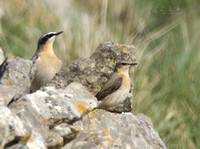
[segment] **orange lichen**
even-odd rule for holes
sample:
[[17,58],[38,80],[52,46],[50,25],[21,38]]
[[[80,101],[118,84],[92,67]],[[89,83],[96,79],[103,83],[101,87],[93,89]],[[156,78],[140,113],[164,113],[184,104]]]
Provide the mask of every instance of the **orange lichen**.
[[87,111],[87,107],[81,103],[77,103],[77,107],[78,111],[82,114],[81,115],[85,112]]
[[88,134],[88,137],[92,136],[90,135],[92,134]]
[[133,110],[133,105],[131,103],[131,110]]
[[79,128],[77,126],[73,126],[73,130],[74,129],[78,131],[79,131]]
[[156,148],[159,148],[159,144],[156,144]]
[[11,80],[6,80],[7,83],[10,83]]
[[45,117],[45,119],[47,122],[49,118],[47,117]]
[[57,140],[59,138],[56,136],[54,136],[53,139]]
[[154,144],[153,143],[152,139],[150,142],[150,145]]
[[110,131],[109,133],[108,129],[104,128],[104,132],[110,136],[111,136]]
[[87,76],[83,75],[81,76],[84,78]]
[[28,142],[32,143],[33,141],[34,140],[30,138],[28,141]]
[[101,134],[101,136],[106,136],[106,134]]
[[16,57],[12,55],[8,55],[8,57],[14,58]]
[[113,58],[110,62],[112,65],[114,62]]
[[17,134],[17,132],[15,128],[14,130],[14,136],[18,135]]
[[101,64],[97,64],[97,67],[101,66],[99,65]]
[[124,48],[122,51],[123,53],[127,53],[128,48]]
[[134,53],[135,58],[136,57],[136,53]]
[[56,123],[58,124],[62,123],[63,120],[60,120]]
[[9,88],[12,88],[10,87],[12,86],[8,85]]
[[25,136],[21,138],[20,143],[21,144],[23,145],[26,144],[27,140],[28,141],[30,137],[30,135],[25,135]]
[[97,145],[100,147],[104,147],[106,146],[102,143]]
[[119,44],[120,47],[124,46],[122,45],[124,44]]
[[111,147],[112,144],[112,140],[110,139],[106,139],[106,140]]
[[85,128],[83,132],[86,133],[87,133],[87,130]]
[[89,110],[92,111],[93,110],[91,105],[89,105]]
[[90,117],[94,117],[94,112],[92,110],[89,114]]
[[62,141],[58,141],[58,145],[61,146],[65,145],[64,144],[64,142]]
[[88,120],[88,123],[90,123],[90,120]]

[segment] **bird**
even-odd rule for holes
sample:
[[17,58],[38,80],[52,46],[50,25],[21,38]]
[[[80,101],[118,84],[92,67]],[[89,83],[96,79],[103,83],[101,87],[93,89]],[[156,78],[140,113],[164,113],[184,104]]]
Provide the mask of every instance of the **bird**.
[[54,41],[58,35],[59,35],[64,32],[62,31],[58,32],[49,32],[44,34],[39,38],[36,52],[35,53],[31,60],[36,67],[37,70],[34,78],[31,84],[30,91],[33,92],[34,92],[44,85],[48,82],[52,80],[55,74],[59,72],[62,64],[61,60],[58,59],[53,50],[53,45]]
[[97,108],[104,109],[112,108],[113,107],[124,101],[127,96],[129,93],[131,86],[131,80],[129,76],[129,69],[132,65],[133,66],[137,65],[137,63],[126,60],[119,61],[116,65],[114,72],[108,80],[102,87],[100,91],[95,96],[99,102]]

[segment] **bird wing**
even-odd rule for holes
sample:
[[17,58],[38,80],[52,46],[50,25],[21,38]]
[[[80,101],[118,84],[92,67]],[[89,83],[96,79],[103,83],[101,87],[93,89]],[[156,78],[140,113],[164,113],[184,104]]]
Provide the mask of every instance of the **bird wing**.
[[122,84],[122,77],[119,77],[115,74],[113,74],[109,80],[104,84],[101,90],[97,93],[95,97],[99,100],[98,101],[102,100],[103,99],[107,96],[112,93],[118,89],[119,89]]
[[32,58],[31,61],[33,61],[34,65],[35,63],[39,57],[38,55],[39,53],[37,50],[35,54]]

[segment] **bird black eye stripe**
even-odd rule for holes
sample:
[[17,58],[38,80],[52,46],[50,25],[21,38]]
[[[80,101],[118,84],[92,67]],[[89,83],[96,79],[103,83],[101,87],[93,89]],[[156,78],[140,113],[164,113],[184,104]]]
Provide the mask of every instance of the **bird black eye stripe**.
[[48,38],[50,38],[55,35],[53,34],[49,34],[45,36]]
[[123,65],[130,65],[127,63],[120,63]]

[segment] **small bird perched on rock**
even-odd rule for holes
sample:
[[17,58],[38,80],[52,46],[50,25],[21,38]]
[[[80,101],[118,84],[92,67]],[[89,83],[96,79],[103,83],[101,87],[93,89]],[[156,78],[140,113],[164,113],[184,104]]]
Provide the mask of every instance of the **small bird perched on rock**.
[[53,45],[55,38],[63,32],[63,31],[59,32],[49,32],[41,36],[38,41],[38,45],[37,50],[31,60],[32,60],[35,65],[36,63],[37,71],[35,77],[31,85],[31,92],[33,92],[40,88],[40,87],[44,85],[52,79],[57,72],[59,72],[59,71],[61,67],[61,60],[58,59],[53,50]]
[[130,66],[138,65],[137,64],[129,61],[122,61],[118,63],[117,62],[114,73],[112,74],[110,78],[103,86],[100,91],[96,94],[96,98],[100,101],[98,107],[96,108],[101,108],[103,109],[110,108],[124,101],[129,93],[131,86],[131,81],[129,75],[129,70]]

